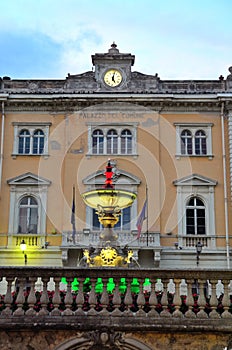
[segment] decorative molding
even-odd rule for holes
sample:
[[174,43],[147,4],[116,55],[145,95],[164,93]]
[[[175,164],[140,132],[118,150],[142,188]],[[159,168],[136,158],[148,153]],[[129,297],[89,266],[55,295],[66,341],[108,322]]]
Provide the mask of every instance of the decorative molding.
[[54,114],[58,113],[77,112],[85,108],[93,107],[104,104],[115,103],[115,98],[117,98],[117,103],[129,103],[135,106],[139,106],[151,109],[153,111],[159,111],[163,113],[170,113],[174,112],[183,113],[201,112],[216,113],[220,113],[220,104],[215,94],[213,100],[207,101],[202,97],[195,97],[194,101],[186,101],[186,95],[178,96],[178,100],[174,100],[170,101],[170,96],[165,94],[157,96],[156,94],[146,94],[141,92],[141,94],[131,93],[129,99],[126,94],[122,96],[115,94],[115,96],[110,95],[89,93],[88,95],[82,95],[78,94],[72,95],[66,98],[65,94],[54,95],[52,100],[49,95],[43,95],[43,98],[37,100],[32,96],[24,96],[27,100],[22,99],[21,101],[12,97],[5,102],[5,113],[18,112],[41,112]]
[[28,173],[25,173],[15,177],[8,180],[7,181],[8,185],[15,186],[19,185],[28,186],[49,186],[51,183],[52,182],[48,180],[30,172],[26,172]]
[[96,330],[83,333],[78,332],[77,337],[72,339],[66,340],[60,345],[56,346],[54,350],[86,350],[87,348],[91,350],[97,349],[108,350],[106,349],[117,350],[122,350],[120,349],[129,350],[133,349],[136,350],[151,350],[151,348],[143,342],[135,338],[130,337],[123,332],[116,332],[108,327],[106,327],[101,330]]
[[[178,240],[179,246],[183,246],[184,244],[183,236],[189,237],[186,233],[186,205],[189,199],[193,196],[197,196],[203,201],[205,208],[206,231],[206,235],[204,235],[207,239],[208,235],[215,236],[215,218],[214,195],[214,189],[217,184],[217,181],[211,179],[197,174],[192,174],[192,175],[184,177],[180,179],[173,181],[173,183],[177,188],[177,205],[178,227]],[[215,240],[211,240],[211,246],[207,248],[215,248]]]
[[187,176],[177,180],[173,181],[173,184],[176,186],[215,186],[217,185],[217,181],[197,174],[192,174],[189,176]]
[[21,199],[25,196],[33,196],[36,200],[38,204],[38,233],[45,234],[46,228],[46,219],[47,197],[48,187],[52,182],[44,178],[38,176],[29,172],[7,180],[8,185],[10,185],[10,199],[9,222],[9,226],[8,230],[9,234],[16,234],[18,231],[19,207],[19,203]]

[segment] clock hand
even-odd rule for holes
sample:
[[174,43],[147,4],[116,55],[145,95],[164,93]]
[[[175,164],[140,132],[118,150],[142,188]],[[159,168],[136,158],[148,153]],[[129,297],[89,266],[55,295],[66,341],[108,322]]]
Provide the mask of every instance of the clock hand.
[[112,81],[115,82],[114,75],[115,77],[115,71],[112,76]]

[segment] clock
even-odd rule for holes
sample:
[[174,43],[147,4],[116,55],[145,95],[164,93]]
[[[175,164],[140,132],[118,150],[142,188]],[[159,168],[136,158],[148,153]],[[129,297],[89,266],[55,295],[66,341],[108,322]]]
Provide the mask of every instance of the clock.
[[107,71],[104,76],[104,80],[105,84],[106,84],[111,87],[115,87],[119,85],[122,81],[122,75],[119,70],[115,69],[111,69]]

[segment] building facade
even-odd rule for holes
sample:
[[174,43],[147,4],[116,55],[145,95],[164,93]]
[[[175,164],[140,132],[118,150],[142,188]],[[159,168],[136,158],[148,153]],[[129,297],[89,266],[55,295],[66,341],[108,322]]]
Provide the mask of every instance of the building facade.
[[[221,76],[216,80],[163,80],[157,75],[148,75],[132,70],[136,57],[129,53],[121,53],[113,42],[107,53],[97,53],[92,56],[93,70],[81,74],[69,75],[63,80],[19,80],[3,77],[0,82],[1,117],[0,176],[1,199],[0,204],[0,247],[1,265],[10,266],[16,265],[74,267],[80,264],[84,247],[97,246],[101,227],[94,210],[84,205],[81,195],[85,191],[104,186],[105,166],[109,158],[113,166],[115,188],[131,190],[138,195],[132,207],[124,209],[115,230],[118,234],[121,246],[128,246],[133,250],[135,259],[141,267],[180,268],[212,267],[229,268],[231,263],[231,248],[232,126],[232,67],[226,80]],[[137,219],[147,199],[147,214],[143,223],[141,235],[138,236]],[[23,255],[19,246],[23,240],[27,246],[27,251]],[[196,244],[201,246],[201,253],[197,255]]]

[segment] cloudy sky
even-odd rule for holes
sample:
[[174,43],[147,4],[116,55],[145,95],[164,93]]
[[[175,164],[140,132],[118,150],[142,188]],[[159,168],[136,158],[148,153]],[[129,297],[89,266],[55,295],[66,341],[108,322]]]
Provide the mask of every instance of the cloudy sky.
[[9,76],[14,79],[29,78],[51,78],[64,79],[68,73],[73,74],[82,73],[92,69],[91,54],[102,52],[107,52],[112,42],[115,41],[120,51],[135,54],[136,58],[133,70],[149,74],[158,74],[161,79],[217,79],[221,74],[225,77],[229,74],[228,67],[232,65],[232,0],[226,0],[57,0],[0,0],[0,77]]

